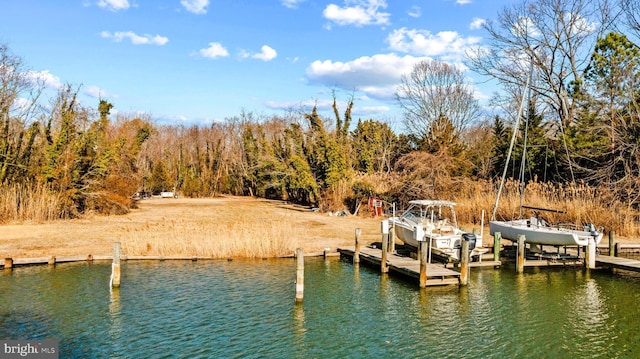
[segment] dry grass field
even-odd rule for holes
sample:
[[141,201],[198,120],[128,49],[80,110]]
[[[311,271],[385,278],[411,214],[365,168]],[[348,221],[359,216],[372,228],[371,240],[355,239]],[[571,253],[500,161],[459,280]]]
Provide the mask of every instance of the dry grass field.
[[253,198],[228,196],[208,199],[149,199],[138,202],[140,207],[123,216],[97,216],[76,220],[47,222],[37,224],[27,223],[0,225],[0,257],[24,258],[53,256],[112,255],[113,242],[121,241],[123,254],[131,256],[193,256],[217,258],[244,257],[254,258],[291,255],[298,246],[304,248],[305,253],[322,252],[326,247],[334,251],[339,245],[353,245],[355,228],[362,228],[362,242],[367,243],[380,240],[380,218],[342,217],[300,210],[281,202]]

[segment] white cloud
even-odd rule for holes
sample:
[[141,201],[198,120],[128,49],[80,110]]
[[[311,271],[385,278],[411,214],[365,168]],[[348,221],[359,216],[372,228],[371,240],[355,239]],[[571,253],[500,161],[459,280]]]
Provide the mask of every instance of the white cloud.
[[316,60],[306,69],[306,76],[309,81],[329,86],[336,86],[348,90],[358,90],[373,98],[386,99],[391,99],[402,75],[410,73],[414,65],[425,58],[407,55],[400,57],[395,54],[380,54],[372,56],[364,56],[348,62],[343,62],[327,60],[323,61]]
[[281,4],[285,7],[293,9],[293,8],[297,8],[299,4],[305,1],[306,0],[281,0]]
[[352,111],[352,115],[362,116],[379,115],[387,113],[390,111],[390,107],[386,106],[354,106],[353,110]]
[[209,4],[209,0],[181,0],[181,4],[186,10],[195,14],[206,14],[207,12],[207,8]]
[[474,18],[469,26],[470,29],[472,30],[476,30],[481,28],[486,22],[486,20],[484,19],[478,18]]
[[277,51],[272,48],[266,45],[265,45],[261,47],[261,53],[259,53],[252,55],[253,58],[258,59],[265,61],[269,61],[277,57]]
[[213,59],[220,57],[225,57],[229,55],[227,49],[223,47],[221,43],[215,42],[210,42],[208,48],[200,49],[199,52],[202,56]]
[[417,18],[419,18],[421,15],[421,8],[418,6],[412,6],[407,13],[410,17]]
[[98,4],[99,7],[107,9],[112,11],[125,10],[129,8],[130,6],[128,0],[99,0],[97,4]]
[[436,34],[435,35],[426,30],[412,30],[405,28],[401,28],[390,33],[386,40],[389,44],[390,49],[407,53],[425,56],[436,57],[442,57],[446,59],[456,59],[462,56],[467,49],[480,43],[481,37],[463,37],[455,31],[443,31]]
[[138,35],[131,31],[121,32],[117,32],[111,33],[107,31],[101,32],[101,37],[111,39],[116,42],[120,42],[127,38],[135,45],[165,45],[169,40],[168,38],[163,36],[157,35],[154,36],[146,34],[142,35]]
[[62,83],[59,77],[52,74],[47,70],[41,71],[31,71],[27,72],[27,76],[34,82],[44,84],[44,86],[57,90],[62,88]]
[[354,25],[358,27],[366,25],[388,25],[390,14],[378,11],[387,7],[386,0],[345,0],[345,5],[354,5],[350,6],[341,7],[335,4],[330,4],[323,10],[323,16],[327,19],[339,25]]
[[84,92],[87,96],[94,98],[117,98],[118,96],[114,94],[109,93],[105,90],[96,86],[89,86],[85,87]]
[[471,0],[456,0],[456,3],[462,5],[470,4],[473,1]]

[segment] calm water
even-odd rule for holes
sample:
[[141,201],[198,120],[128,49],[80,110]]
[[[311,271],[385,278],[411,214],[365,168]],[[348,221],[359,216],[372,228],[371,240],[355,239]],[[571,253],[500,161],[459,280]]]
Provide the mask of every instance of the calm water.
[[16,268],[11,272],[0,272],[0,339],[57,339],[60,343],[60,358],[352,358],[371,357],[470,358],[541,357],[640,358],[640,309],[640,276],[546,268],[517,276],[512,269],[472,271],[469,286],[461,289],[455,286],[421,289],[394,276],[381,276],[373,269],[363,266],[356,268],[345,261],[314,259],[305,260],[305,296],[303,305],[295,305],[295,260],[164,262],[123,262],[122,287],[111,294],[108,287],[111,264],[63,264],[51,269],[46,266]]

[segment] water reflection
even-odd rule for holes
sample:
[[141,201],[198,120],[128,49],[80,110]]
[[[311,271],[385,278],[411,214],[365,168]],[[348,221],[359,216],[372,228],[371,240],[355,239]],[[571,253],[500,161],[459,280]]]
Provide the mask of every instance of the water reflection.
[[640,351],[636,336],[640,330],[639,289],[638,282],[594,271],[590,273],[572,269],[542,269],[518,275],[511,270],[472,270],[468,287],[451,286],[418,288],[416,281],[404,280],[395,275],[379,274],[379,268],[359,267],[340,260],[305,259],[305,295],[303,304],[295,304],[291,283],[295,275],[295,267],[290,260],[244,261],[125,263],[126,285],[110,292],[105,285],[109,279],[110,265],[74,265],[24,270],[18,267],[12,275],[0,276],[0,338],[23,338],[34,334],[59,340],[63,351],[61,357],[288,357],[296,358],[375,357],[473,357],[492,358],[515,357],[623,357]]

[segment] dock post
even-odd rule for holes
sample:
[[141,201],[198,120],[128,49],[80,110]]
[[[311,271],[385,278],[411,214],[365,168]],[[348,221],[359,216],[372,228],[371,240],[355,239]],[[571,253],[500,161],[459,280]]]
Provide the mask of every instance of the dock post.
[[12,269],[13,267],[13,259],[11,258],[5,258],[4,263],[4,269]]
[[595,269],[595,265],[596,261],[595,259],[596,253],[596,245],[595,241],[593,237],[589,237],[587,249],[585,253],[585,265],[587,269]]
[[519,236],[518,234],[517,245],[516,271],[518,273],[523,273],[524,271],[525,249],[525,242],[526,240],[525,235],[520,234]]
[[493,260],[496,262],[500,261],[500,257],[501,239],[501,233],[499,232],[495,232],[494,235],[493,255]]
[[297,248],[295,258],[296,256],[296,292],[295,301],[298,303],[302,302],[304,293],[304,253],[303,248]]
[[393,226],[390,222],[389,224],[389,252],[393,254],[394,252],[395,254],[395,247],[394,228],[394,224]]
[[110,282],[112,288],[119,288],[120,286],[121,275],[120,266],[120,260],[121,242],[114,242],[114,250],[112,266],[112,272]]
[[360,242],[361,232],[361,228],[356,228],[355,231],[355,248],[354,252],[353,263],[355,264],[360,262]]
[[621,243],[615,243],[614,256],[618,257],[620,255],[621,251]]
[[428,252],[426,248],[428,243],[425,241],[419,241],[419,259],[420,263],[419,284],[420,288],[425,288],[427,281],[427,254]]
[[382,252],[381,261],[381,273],[388,273],[387,256],[388,246],[389,232],[388,223],[386,220],[381,222],[382,242],[381,248]]
[[609,231],[609,256],[614,256],[616,255],[615,248],[615,232],[613,231]]
[[54,256],[50,256],[48,260],[48,265],[55,265],[56,259],[56,257]]
[[469,240],[463,235],[461,243],[460,266],[460,274],[459,281],[461,286],[465,286],[468,284],[469,270]]

